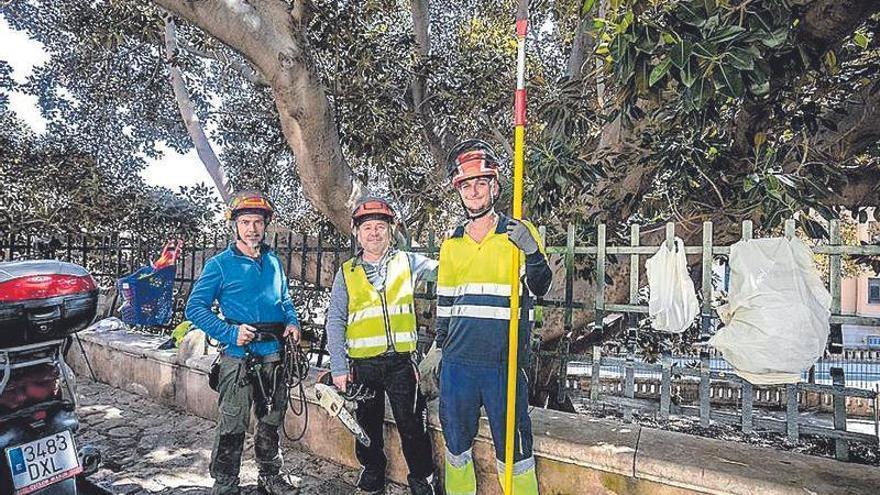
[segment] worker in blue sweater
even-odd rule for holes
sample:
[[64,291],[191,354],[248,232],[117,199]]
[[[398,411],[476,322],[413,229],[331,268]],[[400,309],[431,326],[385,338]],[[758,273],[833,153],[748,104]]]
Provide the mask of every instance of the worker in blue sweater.
[[[258,489],[261,494],[273,495],[297,493],[297,489],[280,474],[282,459],[279,444],[279,430],[284,420],[288,397],[280,371],[283,349],[280,339],[291,338],[298,342],[300,334],[298,317],[288,291],[288,281],[279,258],[264,242],[266,228],[273,216],[272,204],[260,193],[247,192],[237,195],[230,203],[227,215],[236,238],[227,249],[206,261],[200,277],[193,287],[186,309],[186,317],[222,346],[217,384],[219,395],[219,417],[209,471],[215,481],[211,495],[240,494],[239,477],[241,457],[252,408],[257,418],[254,442],[254,449],[259,471]],[[215,300],[219,305],[223,318],[211,311]],[[263,338],[267,333],[281,338]]]

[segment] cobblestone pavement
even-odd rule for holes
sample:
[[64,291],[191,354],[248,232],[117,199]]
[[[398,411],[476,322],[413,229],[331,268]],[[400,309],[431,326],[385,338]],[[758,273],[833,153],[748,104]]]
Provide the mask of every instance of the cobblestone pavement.
[[[156,403],[147,398],[105,385],[81,379],[78,384],[80,400],[79,416],[82,425],[77,437],[78,445],[91,444],[101,450],[103,457],[102,467],[90,479],[115,494],[137,495],[154,494],[208,495],[212,480],[207,474],[215,423]],[[336,495],[350,493],[357,478],[357,471],[334,463],[316,458],[294,448],[285,448],[285,470],[300,477],[301,494],[319,494]],[[250,435],[246,441],[241,477],[244,495],[255,495],[257,470],[253,457],[253,442]],[[388,495],[404,495],[410,492],[400,485],[389,485]]]

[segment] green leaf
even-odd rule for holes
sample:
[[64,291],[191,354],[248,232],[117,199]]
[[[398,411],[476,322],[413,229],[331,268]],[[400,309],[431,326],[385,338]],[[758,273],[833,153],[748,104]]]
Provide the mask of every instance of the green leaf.
[[680,80],[685,87],[690,88],[692,87],[696,79],[696,73],[693,69],[693,63],[688,63],[687,65],[679,70]]
[[748,86],[750,92],[756,96],[763,96],[769,93],[770,89],[770,81],[762,71],[759,70],[748,73],[748,77],[749,81]]
[[702,27],[706,22],[706,17],[688,4],[683,3],[678,5],[678,7],[675,11],[674,15],[682,22],[689,25],[697,27]]
[[702,3],[706,13],[710,15],[715,13],[717,10],[718,4],[717,0],[703,0]]
[[706,78],[698,76],[690,88],[686,91],[685,96],[690,105],[696,110],[701,110],[709,98],[712,90],[711,85]]
[[702,31],[707,35],[713,32],[718,26],[720,22],[720,17],[716,14],[708,18],[705,24],[701,27],[701,31]]
[[854,34],[853,40],[856,45],[863,49],[867,49],[869,41],[867,37],[862,32],[858,32]]
[[738,69],[743,70],[754,70],[754,59],[748,51],[737,47],[732,48],[724,54],[724,62],[729,64]]
[[744,84],[739,70],[731,66],[727,65],[719,64],[715,72],[715,76],[717,84],[717,88],[724,94],[732,98],[740,98],[744,93]]
[[672,62],[670,58],[666,58],[659,64],[653,68],[650,74],[648,83],[649,87],[653,87],[655,83],[664,77],[667,73]]
[[714,44],[704,41],[705,42],[698,43],[693,46],[692,52],[697,55],[702,57],[709,58],[714,58],[717,54],[717,48]]
[[595,3],[595,0],[585,0],[582,7],[582,14],[586,14],[591,11]]
[[[659,44],[659,34],[651,28],[647,26],[638,28],[639,36],[637,43],[637,49],[644,53],[653,54],[656,50]],[[657,36],[657,38],[653,38],[653,36]]]
[[839,68],[836,56],[833,50],[829,50],[823,57],[823,63],[826,69],[830,74],[835,75],[839,72]]
[[724,43],[732,40],[738,37],[746,31],[745,28],[738,25],[729,25],[717,31],[710,36],[708,40],[714,43]]
[[688,41],[682,40],[681,42],[672,47],[671,53],[671,60],[674,65],[680,69],[687,65],[689,59],[693,48],[692,44]]
[[771,32],[765,34],[765,36],[761,38],[761,42],[766,46],[770,48],[775,48],[783,44],[787,40],[789,32],[788,26],[783,26]]
[[611,54],[615,61],[619,60],[623,57],[626,52],[627,46],[628,44],[625,38],[621,35],[617,35],[613,40],[611,46]]

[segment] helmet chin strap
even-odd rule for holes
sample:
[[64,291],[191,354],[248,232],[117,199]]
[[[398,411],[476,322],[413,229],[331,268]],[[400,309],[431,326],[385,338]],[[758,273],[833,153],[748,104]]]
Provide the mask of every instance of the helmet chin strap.
[[467,218],[472,221],[476,220],[488,215],[494,211],[494,202],[483,209],[475,213],[466,208],[465,209]]

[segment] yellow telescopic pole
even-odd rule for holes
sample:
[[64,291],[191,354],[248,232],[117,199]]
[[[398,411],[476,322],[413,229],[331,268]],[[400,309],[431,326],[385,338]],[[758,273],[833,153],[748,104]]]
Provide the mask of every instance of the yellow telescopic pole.
[[[517,363],[520,303],[520,276],[521,252],[515,248],[511,262],[511,287],[507,387],[507,408],[506,413],[504,491],[505,495],[514,495],[513,478],[514,454],[514,435],[516,428],[516,404],[518,367]],[[527,18],[528,0],[518,0],[516,21],[517,53],[517,83],[515,92],[513,194],[512,217],[522,219],[524,161],[525,116],[526,112],[525,67],[525,45],[528,23]]]

